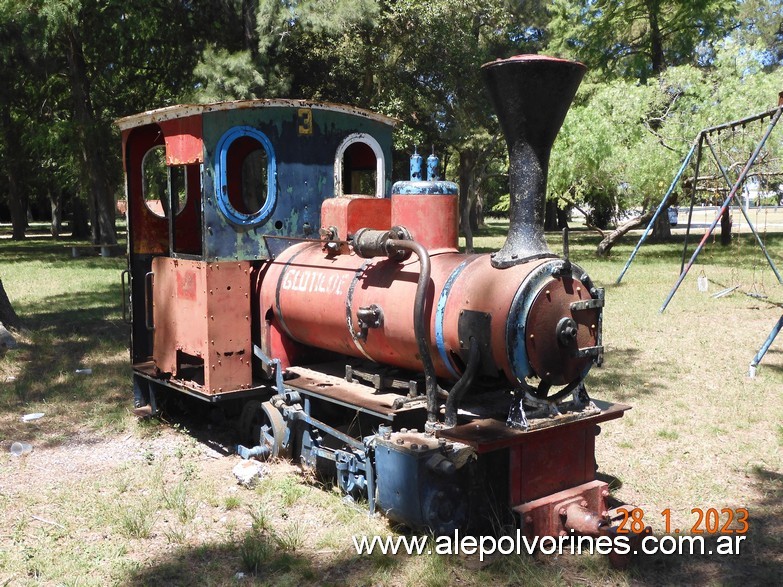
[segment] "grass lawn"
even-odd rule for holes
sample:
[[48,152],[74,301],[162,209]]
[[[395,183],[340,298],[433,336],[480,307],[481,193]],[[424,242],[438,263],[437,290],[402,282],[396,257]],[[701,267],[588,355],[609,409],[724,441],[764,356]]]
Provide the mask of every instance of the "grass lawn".
[[[605,261],[592,256],[599,236],[574,230],[570,254],[607,293],[604,324],[605,364],[588,375],[588,390],[594,398],[633,405],[622,419],[604,424],[597,442],[597,461],[618,499],[639,507],[658,536],[665,532],[664,510],[669,510],[670,527],[688,532],[698,519],[693,510],[748,508],[749,530],[739,556],[638,556],[627,571],[612,570],[605,556],[500,556],[485,566],[470,558],[447,556],[356,556],[350,537],[356,534],[394,534],[384,518],[369,518],[362,507],[344,503],[339,494],[283,463],[272,463],[268,476],[254,489],[238,488],[230,471],[239,458],[229,454],[230,437],[205,414],[187,414],[173,421],[137,422],[129,413],[131,394],[127,326],[122,322],[120,279],[124,259],[92,257],[73,259],[64,244],[39,236],[20,243],[0,238],[0,279],[27,329],[19,335],[20,347],[0,362],[0,585],[99,585],[348,584],[359,585],[608,584],[775,584],[783,572],[783,335],[773,345],[752,380],[747,377],[748,364],[783,311],[783,291],[750,236],[743,234],[728,248],[711,241],[664,314],[657,312],[678,275],[682,235],[668,243],[644,245],[621,285],[613,284],[639,235],[626,238]],[[504,242],[504,223],[490,223],[475,241],[480,250],[495,250]],[[770,231],[763,236],[776,263],[783,267],[783,234]],[[17,458],[7,451],[16,439],[33,444],[33,453]],[[698,292],[695,279],[703,272],[710,282],[709,293]],[[709,295],[733,285],[741,287],[726,298],[714,299]],[[22,414],[44,412],[44,418],[22,423]],[[560,252],[559,234],[550,234],[550,248]],[[92,368],[92,375],[75,373],[81,368]]]

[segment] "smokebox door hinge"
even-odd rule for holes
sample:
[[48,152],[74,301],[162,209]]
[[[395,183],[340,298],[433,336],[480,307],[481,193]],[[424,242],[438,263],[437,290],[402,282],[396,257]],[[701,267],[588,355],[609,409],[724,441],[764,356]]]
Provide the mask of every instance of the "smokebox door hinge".
[[591,309],[595,309],[604,307],[604,298],[596,298],[598,299],[593,299],[573,302],[569,305],[572,312],[581,311]]

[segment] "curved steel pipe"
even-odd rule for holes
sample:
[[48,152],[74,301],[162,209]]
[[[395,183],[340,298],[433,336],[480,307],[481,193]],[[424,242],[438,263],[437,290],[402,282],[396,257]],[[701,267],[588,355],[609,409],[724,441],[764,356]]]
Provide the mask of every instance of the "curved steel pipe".
[[449,392],[446,404],[445,415],[445,423],[447,427],[452,427],[457,425],[457,414],[460,402],[470,387],[477,372],[480,361],[480,354],[478,342],[473,338],[470,339],[469,355],[465,370],[462,376]]
[[427,288],[430,282],[431,266],[428,252],[420,243],[411,240],[389,239],[387,243],[388,250],[409,251],[418,256],[420,263],[420,270],[415,297],[413,321],[418,350],[423,366],[427,401],[428,423],[436,423],[438,418],[438,388],[434,364],[429,346],[429,335],[425,318]]

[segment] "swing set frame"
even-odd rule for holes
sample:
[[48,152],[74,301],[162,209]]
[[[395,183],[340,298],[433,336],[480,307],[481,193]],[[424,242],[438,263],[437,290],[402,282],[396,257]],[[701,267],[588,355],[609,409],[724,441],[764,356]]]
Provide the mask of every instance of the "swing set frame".
[[[617,279],[617,285],[621,282],[642,245],[649,235],[658,217],[662,213],[691,160],[695,157],[694,175],[692,184],[689,211],[679,277],[658,312],[663,313],[672,299],[723,215],[729,208],[731,202],[735,201],[745,218],[750,229],[779,283],[783,284],[783,279],[739,197],[743,185],[751,169],[783,113],[783,93],[781,91],[776,108],[741,119],[702,129],[693,142],[689,151],[638,242]],[[715,164],[721,173],[729,191],[718,212],[687,263],[685,261],[696,195],[699,172],[705,145]],[[710,137],[715,134],[725,130],[734,130],[738,127],[743,127],[752,122],[771,118],[762,137],[743,167],[735,182],[731,181],[725,168],[718,157]]]

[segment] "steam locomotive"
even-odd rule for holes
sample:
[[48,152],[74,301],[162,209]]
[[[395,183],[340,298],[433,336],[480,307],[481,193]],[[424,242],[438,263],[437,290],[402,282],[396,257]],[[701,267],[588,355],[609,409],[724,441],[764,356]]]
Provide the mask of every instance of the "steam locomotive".
[[122,279],[128,291],[135,402],[140,413],[155,413],[162,393],[182,393],[222,406],[235,417],[242,439],[236,450],[244,458],[284,457],[335,476],[340,489],[401,524],[439,534],[485,530],[498,521],[515,524],[528,535],[558,535],[569,530],[602,536],[613,532],[607,484],[596,478],[595,443],[599,423],[621,417],[627,406],[590,400],[583,382],[592,365],[601,361],[603,292],[578,265],[549,251],[542,234],[549,152],[585,71],[582,64],[540,56],[524,55],[485,64],[482,71],[510,152],[510,234],[498,253],[469,255],[458,252],[458,186],[437,177],[437,161],[413,155],[410,181],[390,182],[393,119],[357,108],[298,100],[259,100],[168,107],[120,119],[128,206],[129,266]]

